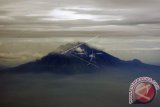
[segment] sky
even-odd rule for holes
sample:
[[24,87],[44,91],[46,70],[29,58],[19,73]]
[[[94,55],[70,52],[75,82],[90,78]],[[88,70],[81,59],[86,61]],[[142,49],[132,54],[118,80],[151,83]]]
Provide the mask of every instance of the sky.
[[84,42],[98,35],[98,37],[87,43],[105,51],[111,54],[124,60],[130,60],[136,58],[141,60],[146,63],[160,65],[160,23],[160,0],[0,0],[0,65],[14,66],[15,65],[38,59],[52,51],[56,50],[59,46],[67,43],[80,41]]

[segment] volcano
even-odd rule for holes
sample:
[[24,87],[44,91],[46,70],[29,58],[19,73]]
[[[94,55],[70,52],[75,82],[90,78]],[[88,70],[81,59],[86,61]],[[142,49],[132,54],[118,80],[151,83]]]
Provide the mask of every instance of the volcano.
[[41,73],[48,72],[58,74],[69,74],[86,73],[90,73],[106,71],[111,71],[111,69],[119,69],[122,71],[126,70],[129,71],[145,71],[143,72],[150,71],[160,71],[160,66],[158,66],[146,64],[137,59],[134,59],[129,61],[125,61],[111,55],[103,51],[92,47],[85,43],[68,43],[70,44],[66,44],[59,47],[56,51],[52,52],[38,60],[34,61],[24,64],[18,66],[7,70],[4,72],[21,73]]

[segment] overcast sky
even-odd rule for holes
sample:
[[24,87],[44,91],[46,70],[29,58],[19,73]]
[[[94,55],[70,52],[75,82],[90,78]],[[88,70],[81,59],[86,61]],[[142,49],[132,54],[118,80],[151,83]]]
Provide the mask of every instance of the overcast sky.
[[137,58],[147,63],[160,64],[160,35],[160,0],[0,0],[0,64],[17,64],[38,58],[39,58],[52,51],[56,49],[59,45],[64,44],[68,42],[83,41],[83,42],[97,35],[101,37],[97,38],[89,43],[90,44],[95,46],[122,59],[127,60]]

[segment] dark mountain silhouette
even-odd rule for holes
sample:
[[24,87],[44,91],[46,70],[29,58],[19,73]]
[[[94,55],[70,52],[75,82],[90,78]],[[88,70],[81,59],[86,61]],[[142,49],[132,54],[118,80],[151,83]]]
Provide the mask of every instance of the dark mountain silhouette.
[[36,73],[49,72],[59,74],[70,74],[85,73],[89,73],[105,71],[113,71],[110,69],[119,69],[122,71],[126,70],[129,71],[154,71],[158,72],[160,70],[160,66],[158,66],[146,64],[137,59],[132,60],[128,61],[125,61],[115,57],[103,51],[91,47],[84,43],[74,43],[72,44],[68,44],[61,46],[54,52],[50,53],[39,60],[38,60],[31,62],[12,68],[9,69],[3,72],[22,73]]
[[0,66],[0,70],[3,70],[7,68],[7,66],[1,65]]

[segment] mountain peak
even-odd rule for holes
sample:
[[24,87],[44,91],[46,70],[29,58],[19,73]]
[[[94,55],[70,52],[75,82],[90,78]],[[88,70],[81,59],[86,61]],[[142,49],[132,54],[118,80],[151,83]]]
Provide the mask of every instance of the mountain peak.
[[80,42],[72,42],[74,43],[69,43],[62,45],[61,45],[52,53],[65,53],[69,51],[78,49],[80,47],[84,46],[89,48],[89,47],[86,43]]
[[141,61],[137,59],[136,59],[131,60],[135,63],[143,63]]

